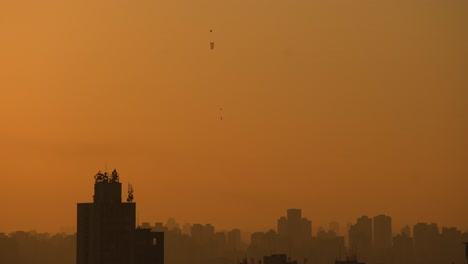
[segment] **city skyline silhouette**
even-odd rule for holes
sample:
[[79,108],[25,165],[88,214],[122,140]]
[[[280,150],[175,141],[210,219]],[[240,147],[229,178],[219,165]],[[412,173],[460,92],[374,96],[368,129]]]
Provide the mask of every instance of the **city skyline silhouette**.
[[95,263],[152,264],[210,263],[265,264],[305,264],[309,262],[319,264],[333,263],[338,264],[393,263],[464,263],[468,256],[468,232],[463,232],[455,227],[440,227],[435,223],[417,223],[412,228],[408,225],[398,232],[393,232],[392,217],[382,214],[372,217],[363,215],[347,226],[344,232],[337,221],[330,222],[328,228],[319,227],[314,230],[313,221],[302,216],[302,210],[298,208],[288,208],[285,216],[278,217],[276,228],[249,233],[243,232],[237,228],[227,231],[221,231],[211,224],[180,224],[173,218],[169,218],[166,223],[155,222],[153,226],[150,222],[139,223],[137,219],[137,205],[134,201],[134,190],[132,184],[128,184],[127,198],[122,196],[126,193],[122,189],[121,176],[115,168],[111,173],[98,171],[94,177],[94,194],[92,203],[77,203],[77,232],[71,235],[16,231],[8,234],[0,233],[0,261],[11,263],[30,263],[34,262],[91,264]]
[[[0,177],[4,202],[0,203],[0,251],[8,255],[12,264],[21,255],[20,248],[30,253],[29,258],[43,250],[43,262],[69,262],[78,228],[76,204],[94,201],[90,183],[97,171],[111,175],[115,167],[119,172],[123,192],[122,209],[130,201],[138,204],[124,229],[145,225],[161,231],[177,222],[181,230],[167,230],[167,264],[177,264],[195,259],[199,262],[222,262],[239,257],[239,264],[270,264],[330,262],[346,247],[346,253],[353,253],[352,243],[364,252],[356,260],[372,264],[400,258],[401,262],[447,260],[459,251],[468,228],[468,209],[465,195],[468,182],[468,2],[464,0],[295,0],[170,0],[123,1],[119,0],[26,0],[0,2]],[[147,248],[140,255],[126,252],[133,261],[151,251],[148,242],[152,233],[140,230],[128,233],[125,237],[136,243],[131,248]],[[237,234],[240,230],[244,255],[236,255],[232,240]],[[197,239],[182,230],[185,225],[195,228]],[[301,209],[300,218],[291,211],[291,223],[287,216],[288,209]],[[172,248],[180,244],[185,253],[180,255]],[[64,252],[51,259],[47,258],[56,250]],[[133,193],[131,197],[124,194],[129,186]],[[310,220],[311,237],[298,234],[309,233]]]

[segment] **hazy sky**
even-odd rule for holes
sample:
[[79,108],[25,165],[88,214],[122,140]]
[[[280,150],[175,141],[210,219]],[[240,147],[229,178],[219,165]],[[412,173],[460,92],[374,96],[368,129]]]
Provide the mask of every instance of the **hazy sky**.
[[[466,195],[468,184],[468,0],[177,0],[42,0],[0,1],[0,173],[2,201],[0,205],[0,231],[32,230],[57,232],[63,226],[76,226],[76,202],[92,202],[93,176],[99,170],[118,168],[125,190],[129,181],[134,185],[139,221],[163,221],[172,216],[182,223],[212,223],[218,229],[239,228],[250,231],[275,227],[277,218],[285,214],[287,208],[303,208],[303,215],[313,220],[313,229],[337,219],[344,225],[362,214],[372,216],[382,213],[393,216],[395,232],[404,224],[429,221],[466,230],[468,226]],[[215,50],[209,50],[209,41],[215,41]]]

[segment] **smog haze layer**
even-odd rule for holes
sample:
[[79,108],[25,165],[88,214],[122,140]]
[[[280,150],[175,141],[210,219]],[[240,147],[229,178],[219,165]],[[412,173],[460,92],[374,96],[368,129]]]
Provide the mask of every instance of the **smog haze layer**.
[[302,208],[304,216],[312,220],[314,228],[334,220],[348,222],[363,214],[371,216],[382,213],[393,216],[394,227],[424,221],[467,229],[468,218],[465,195],[468,180],[468,2],[464,0],[359,0],[282,1],[278,0],[184,0],[98,1],[24,0],[0,2],[0,165],[3,201],[1,207],[0,231],[29,230],[56,232],[60,227],[75,226],[76,202],[92,202],[94,174],[99,170],[119,170],[125,191],[128,181],[134,185],[139,220],[152,222],[174,217],[181,223],[210,223],[220,229],[238,228],[251,231],[274,227],[287,208]]

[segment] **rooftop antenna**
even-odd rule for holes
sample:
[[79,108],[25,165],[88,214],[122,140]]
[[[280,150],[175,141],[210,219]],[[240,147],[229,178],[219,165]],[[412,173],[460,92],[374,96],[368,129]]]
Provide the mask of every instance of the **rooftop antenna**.
[[134,191],[132,186],[129,182],[128,187],[128,193],[127,202],[129,203],[133,202],[134,197],[133,194]]

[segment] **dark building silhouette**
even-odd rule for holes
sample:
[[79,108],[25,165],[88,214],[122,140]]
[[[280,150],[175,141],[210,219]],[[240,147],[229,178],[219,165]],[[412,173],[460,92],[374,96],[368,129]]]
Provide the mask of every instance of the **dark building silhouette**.
[[180,229],[180,226],[179,225],[174,218],[173,219],[172,217],[167,220],[166,225],[168,229],[169,230]]
[[465,246],[465,253],[466,263],[468,264],[468,242],[464,242]]
[[235,252],[240,250],[241,244],[241,231],[238,229],[234,229],[227,233],[227,241],[228,247],[230,250]]
[[301,232],[302,234],[301,239],[304,241],[306,241],[312,237],[312,222],[306,218],[302,218],[302,227]]
[[403,264],[410,264],[414,263],[414,255],[413,242],[413,238],[411,238],[410,230],[409,226],[404,227],[401,232],[401,233],[397,235],[393,238],[393,255],[394,263]]
[[329,223],[329,230],[335,232],[336,235],[340,234],[340,226],[338,222],[334,221],[333,221]]
[[288,236],[288,221],[286,217],[281,217],[277,222],[277,231],[279,236],[284,237]]
[[348,257],[347,259],[342,261],[340,260],[335,261],[335,264],[366,264],[362,262],[358,262],[357,258],[355,257]]
[[205,245],[207,244],[214,239],[215,231],[214,233],[214,228],[211,224],[207,224],[204,226],[200,224],[194,224],[191,229],[191,237],[194,242],[201,245]]
[[266,232],[255,232],[251,234],[251,240],[247,253],[252,257],[260,259],[264,256],[271,254],[277,253],[278,251],[277,244],[278,246],[278,237],[275,230],[270,230]]
[[373,245],[375,249],[390,249],[392,246],[392,224],[391,217],[384,215],[378,215],[373,218],[373,234],[374,240]]
[[148,263],[159,264],[163,264],[164,260],[164,233],[151,232],[151,229],[135,229],[136,223],[135,219],[136,209],[136,205],[133,201],[133,190],[129,185],[129,195],[126,203],[122,203],[121,198],[122,187],[120,182],[118,173],[114,170],[110,176],[106,173],[99,172],[95,177],[93,203],[77,203],[77,264],[144,264]]
[[225,252],[227,248],[227,240],[226,233],[224,232],[215,232],[213,242],[211,245],[211,249],[212,249],[214,255],[216,255],[216,257],[221,258]]
[[366,216],[363,216],[357,219],[357,223],[351,226],[349,232],[349,239],[350,251],[353,252],[353,255],[357,255],[367,263],[371,259],[372,251],[372,219]]
[[287,226],[288,230],[288,234],[293,242],[294,243],[300,243],[303,234],[303,230],[305,226],[305,223],[303,222],[301,209],[287,209],[287,218],[288,224]]
[[392,224],[391,217],[384,215],[378,215],[373,218],[373,262],[381,264],[390,263],[392,259]]
[[183,225],[182,230],[182,234],[190,236],[191,232],[191,225],[187,223]]
[[440,263],[462,263],[465,261],[463,251],[464,251],[463,240],[461,231],[454,227],[449,228],[443,227],[441,233],[439,237],[440,257]]
[[414,245],[414,250],[416,263],[425,264],[438,263],[440,255],[440,249],[439,230],[437,224],[433,223],[429,224],[425,223],[418,223],[413,227]]
[[266,264],[297,264],[297,261],[289,261],[287,255],[285,254],[273,254],[275,255],[268,256],[264,256],[263,259],[263,263]]
[[150,228],[137,228],[135,231],[135,240],[134,263],[137,264],[164,264],[164,232],[152,232]]
[[306,254],[306,246],[310,241],[312,237],[312,223],[307,219],[302,217],[302,213],[301,209],[287,209],[287,217],[282,217],[277,221],[278,243],[278,250],[282,253],[286,253],[290,256],[297,259],[304,257]]
[[164,226],[165,225],[161,222],[156,222],[153,228],[151,229],[158,232],[167,232],[169,231],[168,227]]
[[313,263],[332,263],[337,259],[341,259],[345,254],[344,236],[337,236],[335,232],[331,230],[327,231],[321,229],[317,232],[317,236],[315,240],[316,255]]
[[[414,238],[409,226],[404,227],[399,234],[393,237],[392,246],[384,255],[380,255],[379,237],[386,237],[378,234],[380,229],[388,231],[388,217],[379,223],[379,217],[372,218],[360,217],[355,225],[349,224],[350,231],[359,231],[353,234],[357,248],[345,248],[343,236],[338,236],[334,230],[338,230],[337,224],[330,225],[329,231],[319,227],[316,236],[306,240],[301,240],[311,234],[307,224],[301,226],[300,243],[294,250],[301,249],[300,255],[293,256],[279,246],[281,241],[289,242],[288,225],[288,217],[280,218],[278,227],[280,231],[271,230],[264,232],[254,232],[250,234],[250,243],[245,241],[244,233],[237,229],[229,231],[215,231],[214,225],[193,225],[183,224],[184,232],[174,219],[170,218],[165,222],[156,222],[153,226],[145,222],[135,229],[135,207],[129,194],[128,203],[122,205],[120,200],[121,186],[116,178],[100,173],[96,180],[94,202],[90,204],[78,204],[78,234],[73,235],[40,233],[19,231],[8,234],[0,233],[0,263],[16,264],[31,263],[64,264],[91,263],[126,263],[130,264],[151,263],[182,264],[251,264],[274,263],[299,264],[363,264],[353,257],[342,260],[344,256],[357,256],[361,262],[372,264],[437,264],[442,263],[455,264],[468,262],[468,246],[463,243],[468,241],[468,232],[464,232],[454,227],[443,227],[439,230],[436,224],[419,223],[414,226]],[[359,245],[371,244],[373,236],[374,244],[367,259]],[[300,223],[308,223],[301,217],[290,215],[293,220],[301,219]],[[373,228],[369,228],[369,219],[374,221]],[[287,256],[297,261],[291,262]]]

